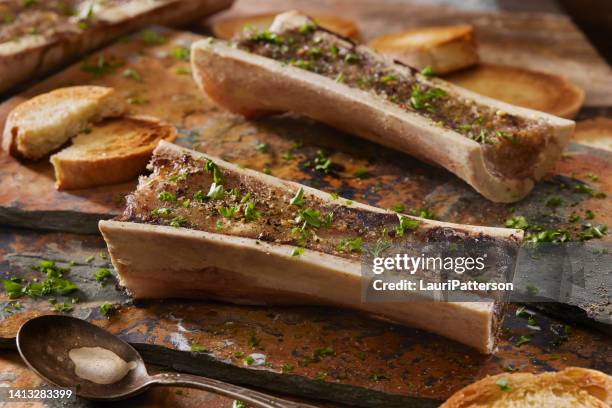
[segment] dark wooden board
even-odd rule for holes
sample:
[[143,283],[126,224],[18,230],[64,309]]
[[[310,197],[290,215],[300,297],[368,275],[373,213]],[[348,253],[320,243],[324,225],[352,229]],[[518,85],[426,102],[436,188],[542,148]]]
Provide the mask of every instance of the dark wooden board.
[[[126,296],[114,289],[113,280],[104,286],[94,280],[95,270],[108,262],[99,255],[104,251],[103,240],[93,236],[4,229],[0,234],[0,278],[15,276],[33,277],[40,273],[30,269],[41,259],[53,259],[63,266],[72,260],[75,264],[67,275],[80,286],[79,292],[69,295],[66,300],[76,295],[80,300],[71,313],[100,325],[135,345],[149,363],[287,394],[328,400],[358,406],[434,406],[459,388],[485,375],[503,372],[509,365],[520,371],[538,372],[572,366],[592,367],[607,372],[612,370],[612,343],[606,335],[574,325],[568,331],[564,323],[539,313],[534,316],[542,330],[529,330],[525,318],[515,316],[516,305],[509,309],[503,326],[499,351],[493,356],[482,355],[462,345],[428,333],[373,320],[352,312],[331,308],[299,307],[249,307],[206,302],[166,301],[129,303]],[[52,313],[48,299],[19,299],[23,309],[13,311],[7,298],[0,297],[0,343],[11,348],[19,324],[34,316]],[[103,300],[122,305],[108,320],[98,312],[98,306]],[[242,360],[252,353],[264,354],[268,364],[256,367],[246,365]],[[334,353],[314,361],[308,361],[318,350],[330,346]],[[205,353],[190,353],[190,343],[195,342],[210,351]],[[531,335],[531,342],[520,346],[514,344],[520,335]],[[283,363],[292,365],[290,372],[282,372]],[[90,263],[84,262],[92,254],[96,259]]]

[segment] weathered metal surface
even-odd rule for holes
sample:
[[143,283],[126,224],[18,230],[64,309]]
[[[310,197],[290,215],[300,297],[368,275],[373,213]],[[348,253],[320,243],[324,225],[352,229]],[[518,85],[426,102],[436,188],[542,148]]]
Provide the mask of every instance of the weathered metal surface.
[[[5,229],[0,232],[0,277],[34,273],[27,265],[40,257],[77,262],[72,272],[85,292],[73,313],[110,329],[136,345],[149,361],[185,371],[299,395],[314,396],[361,406],[402,406],[415,401],[422,405],[442,400],[462,386],[488,374],[497,373],[511,366],[518,370],[536,372],[573,365],[591,367],[609,372],[612,365],[612,345],[606,335],[577,326],[566,339],[564,323],[537,313],[536,318],[541,331],[528,330],[525,318],[516,317],[512,305],[505,320],[500,349],[496,356],[485,357],[448,340],[419,331],[370,320],[354,313],[324,308],[254,308],[199,302],[165,301],[123,305],[108,321],[96,308],[104,300],[122,303],[126,299],[110,285],[102,287],[92,278],[96,269],[106,261],[97,257],[92,266],[83,260],[105,249],[99,237]],[[573,145],[547,181],[540,184],[529,198],[515,205],[493,204],[481,198],[460,180],[444,171],[402,154],[370,144],[309,120],[288,115],[251,122],[219,110],[198,92],[186,70],[189,64],[174,49],[187,46],[200,36],[163,30],[164,44],[148,45],[138,37],[115,44],[87,60],[95,62],[99,55],[122,64],[97,77],[82,70],[80,63],[39,84],[21,96],[0,105],[0,125],[10,109],[20,99],[62,86],[88,83],[115,86],[136,104],[130,105],[131,112],[153,114],[178,126],[183,134],[177,142],[252,168],[385,208],[401,202],[407,209],[427,207],[441,220],[484,225],[501,225],[510,214],[524,215],[548,227],[575,227],[567,219],[573,210],[582,215],[587,209],[594,212],[598,223],[612,225],[612,199],[599,199],[573,192],[572,184],[584,182],[603,192],[612,193],[612,159],[610,154]],[[55,192],[49,163],[21,163],[1,153],[0,160],[0,224],[87,233],[97,233],[96,220],[116,215],[121,209],[123,196],[133,189],[134,183],[73,192]],[[23,309],[6,313],[7,300],[1,300],[0,343],[9,347],[19,325],[27,318],[51,311],[48,300],[21,300]],[[327,175],[305,166],[322,147],[334,163],[332,172]],[[383,14],[361,15],[360,25],[367,37],[380,31]],[[411,8],[396,8],[384,31],[400,28]],[[261,367],[246,366],[243,359],[251,353],[265,353],[268,365]],[[561,196],[568,204],[553,210],[544,203],[550,195]],[[140,73],[143,81],[132,80],[122,74],[128,67]],[[211,352],[190,353],[190,343],[194,341]],[[514,345],[519,336],[530,333],[532,342],[519,346]],[[328,347],[333,348],[333,354],[312,358],[316,351]],[[293,367],[283,374],[283,364]]]
[[[79,285],[80,290],[66,297],[78,296],[79,300],[71,313],[105,327],[135,345],[148,362],[176,369],[299,396],[316,397],[338,402],[363,406],[432,406],[459,388],[481,377],[508,369],[537,372],[571,366],[586,366],[609,372],[612,366],[612,344],[606,335],[574,325],[570,327],[559,321],[538,313],[534,317],[541,330],[528,329],[526,318],[516,316],[516,305],[507,310],[499,351],[493,356],[481,355],[459,344],[425,332],[373,320],[355,313],[331,308],[297,307],[248,307],[202,302],[171,301],[126,303],[127,298],[114,288],[113,280],[104,286],[94,280],[94,272],[107,262],[100,253],[105,247],[100,237],[6,229],[0,235],[1,279],[16,276],[34,277],[40,273],[31,269],[40,259],[53,259],[63,266],[75,262],[67,276]],[[5,297],[0,297],[0,337],[4,346],[10,346],[20,324],[36,315],[53,313],[47,298],[18,299],[23,308],[16,310]],[[118,303],[122,307],[108,318],[99,313],[98,306],[103,301]],[[245,359],[254,353],[265,355],[265,364],[246,364]],[[515,344],[522,334],[529,336],[530,342],[519,346]],[[194,344],[208,351],[198,353],[190,352]],[[94,261],[84,262],[90,255],[95,255]],[[65,298],[57,297],[59,303]]]

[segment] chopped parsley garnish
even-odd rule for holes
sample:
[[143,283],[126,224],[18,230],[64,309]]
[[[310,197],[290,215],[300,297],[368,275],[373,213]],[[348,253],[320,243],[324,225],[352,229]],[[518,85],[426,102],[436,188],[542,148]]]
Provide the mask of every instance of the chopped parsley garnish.
[[313,354],[313,358],[318,358],[330,356],[334,356],[335,352],[333,348],[331,347],[324,347],[322,348],[316,349]]
[[61,302],[63,303],[53,303],[52,310],[56,312],[63,313],[67,313],[71,311],[72,311],[73,307],[65,302]]
[[260,213],[255,210],[255,206],[253,202],[251,201],[247,203],[246,203],[243,210],[244,218],[247,221],[251,221],[255,219],[260,217]]
[[248,408],[248,406],[245,402],[238,400],[234,400],[232,403],[232,408]]
[[586,210],[585,213],[585,218],[591,220],[589,219],[593,219],[595,218],[595,214],[590,210]]
[[254,34],[250,36],[250,40],[257,42],[261,42],[270,44],[275,45],[280,45],[284,43],[283,38],[279,36],[275,33],[273,33],[267,30],[265,30]]
[[99,78],[111,72],[115,69],[119,67],[123,64],[115,59],[111,58],[107,59],[103,56],[99,56],[95,61],[84,61],[81,66],[81,70],[88,73],[92,74],[95,78]]
[[158,198],[160,201],[167,202],[176,202],[176,200],[177,200],[175,195],[169,192],[163,191],[158,194]]
[[342,239],[336,247],[337,252],[345,251],[352,252],[361,253],[362,249],[362,245],[363,245],[361,237],[357,237],[352,239]]
[[521,306],[516,310],[515,315],[518,317],[528,317],[532,315],[527,311],[526,310],[525,306]]
[[400,213],[405,212],[405,205],[401,203],[395,203],[391,208],[392,211]]
[[594,226],[589,223],[583,224],[583,230],[579,234],[580,239],[584,241],[596,238],[601,238],[607,235],[608,229],[607,225],[602,225]]
[[101,283],[105,282],[107,278],[111,277],[112,275],[111,271],[107,268],[102,267],[97,270],[94,276],[95,276],[96,281]]
[[123,77],[135,80],[136,81],[142,81],[142,76],[135,70],[131,68],[127,68],[122,72]]
[[192,72],[190,68],[186,67],[177,67],[175,71],[176,74],[181,75],[190,75]]
[[535,243],[544,242],[559,243],[571,241],[571,234],[565,229],[555,229],[547,230],[527,235],[525,239],[527,241]]
[[180,47],[173,49],[171,52],[172,57],[178,60],[189,60],[190,55],[190,51],[189,48],[181,47]]
[[174,218],[173,218],[170,223],[170,226],[175,227],[180,227],[184,226],[187,222],[187,220],[182,216],[178,216]]
[[326,174],[330,172],[332,164],[331,160],[327,156],[325,151],[321,149],[317,151],[315,159],[314,158],[315,169],[323,172]]
[[509,141],[513,144],[518,144],[518,140],[516,136],[513,134],[509,132],[499,130],[501,131],[497,131],[496,134],[498,137],[503,138]]
[[304,34],[310,33],[311,32],[315,30],[316,26],[315,24],[311,22],[307,22],[298,28],[299,33]]
[[295,247],[291,253],[292,258],[293,257],[297,257],[300,256],[304,253],[304,249],[300,247]]
[[389,74],[382,77],[381,78],[381,82],[386,83],[388,83],[396,81],[397,79],[394,74]]
[[216,184],[220,184],[220,185],[224,184],[224,179],[222,171],[219,168],[212,160],[207,160],[206,164],[205,165],[205,169],[208,173],[212,173],[213,177],[213,182]]
[[396,236],[400,236],[399,237],[403,236],[406,230],[413,230],[417,229],[420,223],[418,220],[411,219],[411,218],[399,215],[399,224],[396,228],[395,230]]
[[188,172],[186,171],[184,171],[172,176],[168,178],[168,181],[171,182],[184,181],[186,180],[188,176]]
[[252,356],[248,356],[243,360],[246,365],[252,365],[255,361],[255,360]]
[[223,199],[225,195],[225,191],[223,185],[217,185],[217,184],[213,182],[210,187],[209,191],[206,196],[206,198],[213,200]]
[[159,216],[163,217],[168,216],[172,213],[172,209],[164,207],[160,208],[159,208],[152,210],[151,214],[154,216]]
[[267,150],[268,149],[268,145],[264,143],[258,143],[255,147],[256,151],[257,151],[260,153],[265,153]]
[[529,225],[525,217],[523,216],[513,216],[515,217],[510,218],[505,221],[505,226],[508,228],[512,228],[526,230],[529,226]]
[[206,352],[208,351],[205,347],[201,346],[198,341],[193,340],[190,344],[190,351],[195,353]]
[[290,201],[290,205],[301,207],[304,203],[303,196],[304,198],[304,191],[302,187],[300,187],[293,198]]
[[162,44],[166,42],[166,38],[162,35],[155,31],[150,29],[146,29],[148,30],[144,30],[141,34],[141,37],[142,41],[146,43],[148,45],[158,45]]
[[527,343],[531,342],[531,341],[530,337],[523,335],[521,335],[516,339],[514,344],[517,346],[520,346]]
[[368,171],[365,169],[359,169],[354,172],[354,176],[358,179],[363,179],[367,177],[368,175]]
[[229,219],[233,218],[237,210],[237,208],[235,207],[220,207],[218,211],[224,218]]
[[606,194],[602,192],[600,192],[596,190],[592,187],[587,184],[578,184],[574,185],[573,190],[578,193],[587,194],[595,198],[605,198]]
[[426,208],[420,208],[417,210],[413,210],[412,213],[417,216],[421,218],[430,219],[434,219],[435,215],[431,211]]
[[508,383],[507,379],[503,378],[501,378],[496,381],[496,385],[499,387],[502,392],[509,392],[511,391],[511,387],[508,384]]
[[317,228],[321,227],[320,211],[307,208],[308,209],[303,209],[299,211],[296,221],[298,224],[303,223],[303,229],[307,226],[311,226]]
[[99,312],[104,316],[109,316],[113,310],[113,305],[110,303],[103,303],[99,308]]
[[248,347],[253,348],[254,348],[260,345],[260,339],[258,339],[254,333],[251,333],[248,338],[247,343]]
[[411,92],[410,103],[411,107],[417,110],[422,110],[424,109],[429,110],[433,110],[432,102],[447,95],[445,91],[440,88],[431,88],[427,90],[423,90],[423,88],[418,84],[413,85]]
[[435,73],[432,67],[430,66],[426,66],[426,67],[422,69],[421,74],[427,77],[431,77],[435,76]]

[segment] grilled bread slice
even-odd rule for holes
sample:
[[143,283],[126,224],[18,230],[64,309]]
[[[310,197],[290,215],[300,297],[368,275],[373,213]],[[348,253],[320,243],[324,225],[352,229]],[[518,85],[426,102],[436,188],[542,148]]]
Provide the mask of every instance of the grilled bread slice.
[[388,56],[408,65],[421,70],[430,66],[434,73],[442,75],[468,67],[478,63],[478,57],[476,43],[474,39],[473,27],[469,25],[457,25],[455,26],[447,26],[425,27],[407,31],[389,34],[378,37],[370,42],[369,46],[384,55]]
[[39,1],[3,0],[0,4],[0,19],[5,19],[0,24],[0,93],[24,81],[44,74],[68,62],[121,36],[151,24],[168,25],[172,26],[185,24],[226,8],[232,4],[232,0],[111,0],[102,1],[82,0],[61,1],[53,0]]
[[[214,22],[211,28],[214,35],[219,38],[228,40],[239,34],[245,29],[255,29],[259,31],[265,30],[269,28],[277,14],[267,13],[269,14],[261,14],[228,18],[220,20]],[[333,15],[317,14],[312,15],[314,20],[323,27],[329,30],[349,38],[358,39],[360,35],[358,27],[354,21]]]
[[[414,245],[453,242],[490,243],[495,253],[488,253],[495,270],[511,269],[523,235],[522,230],[461,225],[400,215],[391,211],[340,199],[318,190],[234,165],[215,158],[162,141],[154,152],[150,167],[153,174],[141,178],[137,190],[127,198],[126,210],[122,216],[99,224],[121,282],[135,298],[212,298],[236,303],[265,304],[326,304],[355,309],[384,319],[434,332],[488,353],[493,351],[500,320],[503,316],[502,299],[483,299],[479,302],[446,302],[416,301],[419,295],[409,291],[402,293],[401,302],[362,302],[362,254],[369,245],[409,242]],[[398,231],[401,225],[409,225],[411,229]]]
[[593,147],[612,151],[612,118],[600,117],[577,122],[576,131],[572,139],[575,142]]
[[479,64],[478,66],[443,77],[448,81],[477,93],[515,105],[548,113],[557,116],[567,118],[573,118],[581,108],[585,95],[583,90],[570,82],[565,78],[557,75],[529,70],[522,68],[491,64]]
[[107,117],[120,115],[126,106],[113,88],[94,86],[75,86],[59,89],[39,95],[16,106],[9,115],[6,121],[3,136],[3,148],[13,155],[32,160],[37,160],[45,156],[58,148],[79,132],[85,129],[91,123]]
[[543,373],[538,375],[527,373],[501,374],[484,378],[462,389],[449,398],[440,408],[538,408],[542,407],[559,408],[606,408],[612,406],[612,377],[596,370],[574,367],[570,367],[558,372]]
[[156,118],[144,116],[127,116],[119,118],[108,119],[95,125],[72,140],[72,145],[51,156],[50,160],[54,167],[56,179],[56,187],[61,190],[88,188],[92,187],[117,183],[134,179],[144,171],[149,160],[152,152],[160,140],[173,141],[177,134],[175,127],[161,122]]
[[526,196],[559,158],[574,128],[574,122],[531,110],[514,106],[476,94],[436,78],[429,78],[411,69],[317,27],[313,21],[295,12],[278,15],[270,31],[247,33],[241,41],[230,43],[212,38],[199,41],[192,46],[192,68],[196,82],[216,102],[234,112],[249,116],[293,111],[327,123],[372,141],[441,165],[467,182],[485,197],[495,202],[515,202]]

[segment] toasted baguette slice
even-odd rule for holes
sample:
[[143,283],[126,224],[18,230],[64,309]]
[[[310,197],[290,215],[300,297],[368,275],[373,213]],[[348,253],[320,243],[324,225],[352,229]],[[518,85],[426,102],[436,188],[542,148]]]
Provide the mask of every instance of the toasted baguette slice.
[[[229,18],[216,21],[213,23],[211,28],[214,35],[219,38],[228,40],[240,33],[246,28],[252,28],[260,31],[268,29],[271,25],[276,15],[272,13],[262,14]],[[358,39],[360,35],[359,30],[355,22],[351,20],[333,15],[315,14],[311,15],[321,26],[329,30],[337,33],[345,37]]]
[[582,105],[585,94],[583,90],[563,77],[557,75],[515,67],[489,64],[480,64],[473,68],[455,73],[444,77],[447,80],[457,85],[486,96],[493,98],[515,105],[548,113],[565,118],[574,118]]
[[501,374],[484,378],[462,389],[449,398],[440,408],[541,408],[545,407],[556,408],[608,408],[612,406],[612,377],[596,370],[574,367],[570,367],[558,372],[552,372],[536,375],[528,373]]
[[473,33],[473,27],[469,25],[426,27],[417,29],[380,36],[370,42],[369,46],[382,54],[419,69],[423,69],[429,66],[437,74],[446,74],[478,63],[477,49]]
[[82,55],[107,43],[116,38],[151,24],[175,26],[185,24],[229,7],[234,0],[136,0],[114,1],[30,1],[14,0],[5,6],[0,2],[0,19],[7,19],[0,27],[0,93],[24,81],[44,74]]
[[[367,47],[355,45],[326,31],[313,28],[301,31],[299,27],[312,27],[312,21],[297,13],[286,13],[277,17],[271,29],[276,36],[290,35],[295,40],[285,45],[290,52],[299,52],[304,48],[299,36],[317,36],[317,46],[344,53],[336,59],[330,51],[302,64],[314,64],[326,57],[334,62],[324,66],[319,73],[331,68],[350,72],[354,82],[358,82],[366,71],[379,70],[364,83],[384,87],[400,78],[403,82],[386,89],[403,89],[404,95],[393,100],[381,92],[347,84],[347,79],[333,71],[329,74],[320,74],[307,69],[310,65],[294,66],[295,59],[286,61],[281,58],[293,58],[293,54],[284,51],[276,54],[279,59],[269,58],[246,49],[246,45],[261,46],[265,51],[276,45],[266,35],[250,36],[241,43],[229,43],[211,38],[199,41],[192,46],[192,68],[196,82],[213,100],[231,111],[252,117],[259,115],[290,111],[306,115],[377,143],[399,150],[444,167],[466,181],[485,197],[496,202],[513,202],[524,198],[560,157],[574,127],[574,122],[531,110],[514,106],[482,96],[438,79],[430,79],[375,53]],[[450,106],[461,114],[446,113],[447,124],[427,115],[432,112],[417,101],[419,108],[412,108],[413,98],[409,92],[416,87],[419,92],[417,96],[425,98],[423,87],[443,96],[441,106]],[[480,130],[468,133],[455,124],[467,120],[466,115],[473,115],[468,126],[480,126]],[[475,136],[484,132],[490,135],[479,142]],[[370,64],[362,69],[354,59]],[[489,119],[483,124],[481,114],[486,114]],[[504,132],[505,127],[512,127],[512,133]],[[382,78],[392,78],[383,84]]]
[[113,88],[94,86],[75,86],[59,89],[39,95],[18,105],[12,110],[7,119],[3,135],[3,148],[12,155],[19,156],[32,160],[37,160],[45,156],[58,148],[79,132],[85,129],[91,123],[107,117],[120,115],[126,106]]
[[612,151],[612,119],[604,117],[598,117],[578,122],[577,121],[576,130],[572,138],[575,142],[593,147]]
[[144,171],[149,160],[152,152],[160,140],[173,141],[177,135],[175,127],[161,122],[156,118],[144,116],[128,116],[126,117],[109,119],[95,125],[91,129],[76,136],[72,141],[72,145],[51,156],[50,160],[54,167],[56,179],[56,187],[61,190],[88,188],[92,187],[117,183],[134,179]]
[[[458,239],[478,245],[489,241],[497,254],[496,266],[510,270],[514,264],[506,261],[516,256],[523,234],[521,230],[455,224],[406,216],[417,222],[417,227],[404,235],[393,232],[399,222],[397,213],[358,203],[335,199],[325,192],[234,165],[223,160],[161,141],[154,152],[150,167],[153,173],[140,179],[137,190],[128,197],[124,214],[117,219],[99,224],[121,282],[135,298],[213,298],[237,303],[274,304],[328,304],[355,309],[399,323],[434,332],[488,353],[493,352],[498,327],[503,316],[503,299],[482,299],[476,302],[410,301],[419,299],[419,293],[406,291],[399,302],[362,302],[362,257],[360,253],[338,249],[338,242],[347,237],[360,237],[364,246],[376,244],[383,229],[390,231],[384,240],[398,244],[407,241],[416,245]],[[299,208],[288,203],[301,191],[301,206],[321,214],[333,214],[328,223],[307,230],[302,238],[295,233]],[[226,193],[204,200],[203,193],[219,187]],[[249,219],[246,214],[249,206],[255,216]],[[296,254],[296,245],[301,245],[303,253]],[[229,215],[222,210],[235,209]]]

